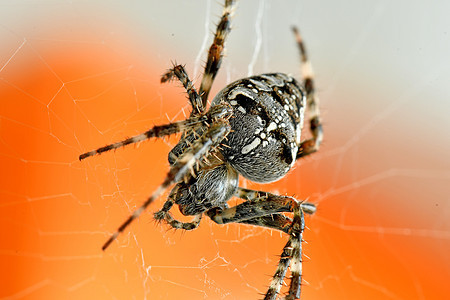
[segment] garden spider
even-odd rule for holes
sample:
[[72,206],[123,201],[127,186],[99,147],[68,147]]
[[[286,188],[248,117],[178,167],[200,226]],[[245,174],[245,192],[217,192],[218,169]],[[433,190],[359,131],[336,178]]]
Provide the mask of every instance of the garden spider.
[[[161,77],[161,82],[166,82],[176,77],[185,87],[192,109],[190,116],[185,120],[155,127],[141,134],[80,155],[79,160],[154,137],[158,138],[177,133],[182,133],[180,140],[169,154],[170,169],[164,181],[150,197],[131,215],[105,243],[102,249],[106,249],[131,222],[140,216],[145,209],[168,188],[174,185],[164,205],[153,217],[159,221],[164,221],[174,228],[188,230],[198,228],[203,213],[218,224],[239,223],[261,226],[279,230],[289,234],[289,239],[282,251],[278,266],[264,299],[276,299],[289,266],[292,274],[288,293],[284,299],[296,299],[300,297],[302,266],[302,233],[304,229],[304,213],[313,214],[316,209],[314,204],[300,201],[288,196],[281,196],[265,192],[246,189],[238,186],[239,174],[255,182],[271,182],[283,178],[297,160],[318,150],[323,136],[318,106],[318,100],[314,93],[313,74],[299,32],[293,28],[301,54],[303,81],[302,85],[289,75],[278,73],[264,74],[238,80],[228,85],[216,95],[207,110],[207,102],[212,84],[221,64],[225,40],[231,29],[230,23],[236,1],[227,0],[210,49],[199,91],[198,93],[182,65],[176,65]],[[305,109],[309,112],[309,127],[313,138],[300,141]],[[173,218],[170,211],[175,203],[183,215],[195,216],[192,222],[181,222]],[[233,197],[238,197],[247,201],[230,208],[226,202]],[[293,214],[293,218],[286,216],[285,212]]]

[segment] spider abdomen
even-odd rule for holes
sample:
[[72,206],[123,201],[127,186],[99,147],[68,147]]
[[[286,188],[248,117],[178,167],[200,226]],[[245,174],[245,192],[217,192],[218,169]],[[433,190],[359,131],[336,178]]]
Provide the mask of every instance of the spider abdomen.
[[223,101],[230,104],[233,110],[233,116],[230,120],[232,131],[227,137],[225,143],[228,147],[223,148],[222,153],[229,163],[240,173],[245,177],[256,182],[271,182],[282,178],[290,169],[295,161],[299,145],[305,105],[305,98],[303,90],[299,83],[293,78],[287,75],[279,73],[273,73],[245,78],[234,82],[230,84],[217,94],[211,105],[216,105]]

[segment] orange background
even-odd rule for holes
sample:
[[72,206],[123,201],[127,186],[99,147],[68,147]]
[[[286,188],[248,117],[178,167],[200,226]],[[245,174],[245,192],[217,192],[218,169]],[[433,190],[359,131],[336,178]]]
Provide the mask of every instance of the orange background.
[[[0,266],[0,299],[256,299],[265,291],[287,237],[277,232],[255,227],[238,225],[220,226],[204,218],[199,229],[189,232],[174,231],[156,224],[150,216],[165,202],[161,198],[104,253],[99,249],[110,234],[162,181],[168,168],[167,153],[176,142],[176,138],[146,142],[79,162],[78,154],[144,131],[153,125],[180,119],[189,108],[182,88],[177,84],[159,85],[159,77],[175,58],[182,63],[186,56],[188,73],[193,74],[194,57],[201,45],[185,43],[190,38],[162,30],[146,38],[143,33],[130,34],[129,19],[109,7],[101,7],[103,20],[86,24],[78,16],[60,20],[32,21],[23,26],[10,25],[2,31],[7,45],[1,49],[0,76]],[[343,71],[335,71],[333,63],[342,61],[325,52],[328,35],[315,40],[313,34],[306,34],[317,77],[325,126],[325,141],[320,153],[303,161],[282,181],[267,185],[246,184],[250,187],[292,195],[319,204],[317,214],[306,219],[303,299],[442,299],[449,295],[450,259],[449,182],[450,178],[448,121],[444,113],[450,106],[444,101],[445,91],[438,88],[448,75],[448,68],[441,68],[427,75],[419,72],[402,82],[404,69],[386,73],[376,60],[368,61],[361,75],[358,63],[348,63]],[[230,52],[214,88],[215,92],[228,81],[247,76],[247,63],[240,65],[237,58],[250,60],[253,48],[240,56],[230,36]],[[297,73],[298,59],[270,56],[270,66],[289,65],[287,72]],[[236,32],[248,30],[242,21],[249,7],[242,3],[242,13],[236,15]],[[288,53],[297,55],[293,43],[285,38]],[[438,64],[429,60],[426,70],[437,68]],[[366,47],[352,48],[363,57]],[[255,68],[268,71],[260,59]],[[213,20],[219,10],[213,5]],[[93,13],[82,17],[89,19],[98,15]],[[336,53],[347,46],[338,44]]]

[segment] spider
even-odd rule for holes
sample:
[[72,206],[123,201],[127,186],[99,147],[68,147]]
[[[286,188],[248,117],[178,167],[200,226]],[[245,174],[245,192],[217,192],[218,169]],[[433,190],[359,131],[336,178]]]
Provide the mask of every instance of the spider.
[[[181,138],[168,155],[170,168],[163,182],[156,190],[118,229],[106,242],[101,249],[106,249],[130,223],[141,215],[149,205],[167,189],[173,187],[163,207],[153,215],[155,219],[166,223],[176,229],[192,230],[198,227],[202,216],[206,215],[217,224],[238,223],[260,226],[279,230],[290,236],[283,249],[279,263],[264,299],[276,299],[289,266],[291,271],[290,286],[285,299],[296,299],[300,298],[302,269],[302,233],[305,226],[303,213],[312,214],[317,210],[314,204],[266,192],[247,189],[238,186],[239,174],[252,181],[263,183],[276,181],[285,176],[297,160],[317,151],[323,138],[322,126],[319,114],[318,100],[315,95],[312,69],[301,37],[297,29],[292,27],[301,56],[303,80],[302,84],[291,76],[281,73],[272,73],[244,78],[229,84],[216,95],[207,110],[208,96],[222,60],[225,41],[231,29],[231,21],[236,1],[226,0],[221,19],[217,26],[213,42],[210,48],[199,91],[195,88],[182,65],[175,65],[161,77],[161,83],[177,78],[186,90],[192,110],[189,117],[182,121],[156,126],[143,133],[80,155],[79,160],[98,154],[152,138],[159,138],[181,132]],[[175,203],[183,215],[194,216],[192,222],[182,222],[174,219],[170,212]],[[306,108],[308,110],[311,138],[301,141],[301,133]],[[247,201],[230,208],[226,202],[233,197],[238,197]],[[283,213],[292,213],[294,217],[288,217]]]

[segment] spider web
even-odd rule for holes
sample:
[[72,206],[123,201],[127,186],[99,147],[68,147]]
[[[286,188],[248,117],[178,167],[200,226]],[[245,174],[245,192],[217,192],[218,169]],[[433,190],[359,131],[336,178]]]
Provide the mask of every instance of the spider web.
[[[154,125],[182,119],[189,109],[183,89],[177,84],[159,85],[159,76],[174,61],[184,64],[198,85],[207,47],[221,10],[217,1],[193,1],[178,3],[155,1],[19,1],[0,3],[0,34],[2,38],[0,62],[0,198],[0,264],[1,270],[0,299],[205,299],[255,299],[265,292],[287,237],[271,230],[241,225],[219,226],[205,219],[197,230],[190,232],[173,231],[152,221],[151,214],[165,201],[161,198],[104,253],[99,249],[109,235],[162,181],[168,167],[167,156],[177,137],[148,142],[80,162],[76,157],[81,153],[141,132]],[[299,76],[299,58],[289,27],[296,23],[303,33],[315,71],[325,129],[325,140],[320,152],[298,163],[295,169],[281,181],[265,185],[242,182],[249,187],[291,195],[319,204],[316,215],[306,218],[303,299],[441,299],[450,292],[447,282],[450,275],[450,133],[448,94],[450,38],[447,14],[450,4],[435,3],[375,1],[370,3],[325,1],[291,1],[280,4],[268,1],[241,1],[236,12],[224,62],[213,89],[213,94],[228,83],[249,74],[281,71]]]

